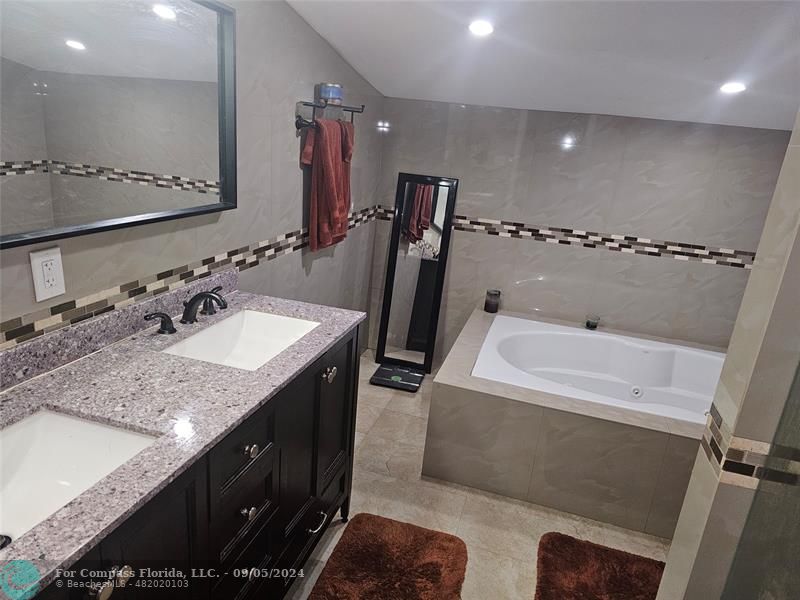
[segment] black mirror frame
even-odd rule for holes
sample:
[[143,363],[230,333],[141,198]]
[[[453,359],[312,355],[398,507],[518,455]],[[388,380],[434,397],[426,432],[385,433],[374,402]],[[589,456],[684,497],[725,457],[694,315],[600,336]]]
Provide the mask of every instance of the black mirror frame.
[[10,248],[134,226],[235,209],[237,205],[236,158],[236,90],[235,67],[235,10],[215,0],[192,0],[218,13],[218,82],[220,201],[213,204],[133,215],[70,226],[0,236],[0,249]]
[[[379,332],[376,354],[376,363],[389,364],[414,368],[423,368],[429,374],[432,368],[447,262],[458,183],[458,179],[444,177],[420,175],[400,172],[398,176],[390,241],[387,260],[384,290]],[[405,200],[405,190],[408,183],[440,185],[445,183],[449,189],[443,226],[434,291],[434,301],[432,306],[424,363],[420,364],[412,361],[386,356],[385,351],[398,250],[401,233],[403,208]]]

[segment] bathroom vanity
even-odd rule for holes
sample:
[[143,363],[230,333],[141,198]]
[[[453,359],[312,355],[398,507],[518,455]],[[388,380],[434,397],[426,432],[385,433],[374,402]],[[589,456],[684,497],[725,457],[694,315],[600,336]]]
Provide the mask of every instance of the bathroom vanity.
[[[151,435],[162,432],[151,445],[0,552],[0,561],[39,555],[37,566],[48,586],[38,597],[56,600],[95,598],[205,598],[225,600],[282,597],[295,579],[303,576],[303,564],[338,512],[345,521],[349,512],[358,369],[358,334],[362,313],[239,293],[229,295],[230,307],[197,326],[179,328],[179,335],[158,335],[153,328],[51,373],[8,390],[0,398],[26,412],[41,410],[33,400],[72,383],[72,387],[45,408],[87,418],[95,414],[118,426],[120,421]],[[165,350],[203,329],[207,330],[241,311],[254,311],[313,321],[317,326],[259,368],[250,371],[174,355]],[[183,576],[142,576],[142,569],[180,570]],[[57,569],[72,571],[78,587],[69,588]],[[75,386],[85,386],[84,390],[72,393]],[[123,417],[120,406],[132,412]]]
[[[178,567],[217,570],[206,579],[207,591],[198,578],[187,588],[136,588],[134,578],[113,591],[113,598],[199,598],[210,592],[213,599],[279,598],[301,570],[306,558],[340,508],[342,519],[348,517],[358,358],[356,333],[352,332],[291,381],[286,387],[220,441],[193,466],[142,507],[71,569],[83,568],[122,571],[115,581],[97,583],[112,589],[129,569]],[[85,598],[84,594],[55,589],[45,594],[45,598]]]

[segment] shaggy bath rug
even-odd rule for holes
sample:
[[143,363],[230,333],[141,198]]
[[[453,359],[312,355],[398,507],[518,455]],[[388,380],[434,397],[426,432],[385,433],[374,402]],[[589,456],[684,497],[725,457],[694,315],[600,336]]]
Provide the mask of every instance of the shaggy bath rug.
[[467,552],[464,542],[456,536],[362,512],[351,519],[323,570],[310,595],[308,600],[458,600],[465,575]]
[[656,596],[664,566],[662,562],[574,538],[560,533],[550,532],[541,537],[538,548],[537,581],[535,600],[653,600]]

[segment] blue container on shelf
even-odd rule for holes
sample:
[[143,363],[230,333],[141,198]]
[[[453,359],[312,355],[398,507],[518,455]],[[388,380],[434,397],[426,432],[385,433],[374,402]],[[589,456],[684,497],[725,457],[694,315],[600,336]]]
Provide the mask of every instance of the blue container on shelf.
[[332,83],[321,83],[317,85],[317,100],[330,105],[342,105],[343,101],[343,89],[340,84]]

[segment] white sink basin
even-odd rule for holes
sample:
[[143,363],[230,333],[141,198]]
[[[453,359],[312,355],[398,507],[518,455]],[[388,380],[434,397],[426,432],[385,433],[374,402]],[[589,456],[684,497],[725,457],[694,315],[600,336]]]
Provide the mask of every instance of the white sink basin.
[[319,323],[300,319],[248,310],[243,310],[162,351],[167,353],[212,363],[254,371],[315,328]]
[[0,431],[0,533],[15,539],[42,521],[152,443],[153,437],[46,410],[41,410]]

